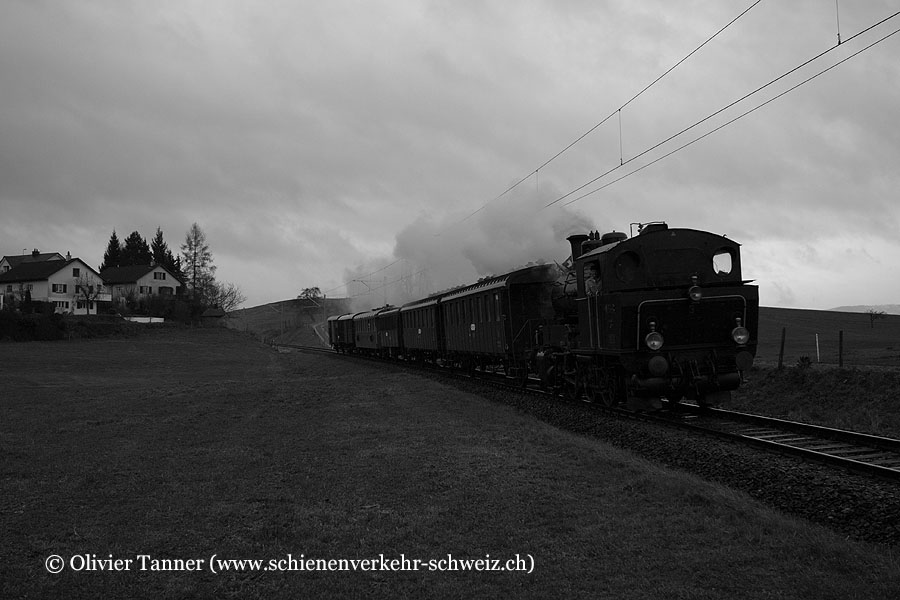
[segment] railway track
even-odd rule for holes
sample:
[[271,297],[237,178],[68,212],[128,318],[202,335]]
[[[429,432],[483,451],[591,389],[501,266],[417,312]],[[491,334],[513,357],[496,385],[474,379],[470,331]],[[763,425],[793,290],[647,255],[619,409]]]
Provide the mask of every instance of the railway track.
[[[840,467],[859,473],[895,480],[900,479],[900,440],[768,417],[713,408],[702,408],[689,404],[681,404],[673,406],[665,406],[663,411],[656,413],[637,413],[618,407],[595,406],[597,411],[610,412],[629,418],[656,422],[761,448],[777,453],[796,456],[803,459]],[[479,372],[474,375],[444,371],[445,374],[483,381],[515,393],[527,393],[544,396],[556,402],[564,401],[551,392],[540,390],[535,379],[525,388],[499,373]],[[327,348],[282,344],[278,346],[312,353],[334,353]]]
[[719,409],[699,409],[690,405],[685,405],[656,418],[680,427],[735,440],[780,453],[798,456],[805,459],[846,468],[853,471],[893,479],[900,479],[900,440],[780,419]]

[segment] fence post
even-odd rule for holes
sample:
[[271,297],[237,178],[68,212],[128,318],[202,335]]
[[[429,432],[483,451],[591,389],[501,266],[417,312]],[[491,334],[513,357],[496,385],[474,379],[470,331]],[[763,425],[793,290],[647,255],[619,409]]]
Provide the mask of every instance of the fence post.
[[839,368],[843,368],[843,334],[844,334],[843,330],[839,330]]
[[786,328],[783,326],[782,331],[780,347],[778,363],[778,370],[783,370],[783,360],[785,343],[786,333]]
[[819,363],[821,362],[820,359],[819,338],[819,334],[817,332],[815,335],[816,350],[817,360],[816,362]]

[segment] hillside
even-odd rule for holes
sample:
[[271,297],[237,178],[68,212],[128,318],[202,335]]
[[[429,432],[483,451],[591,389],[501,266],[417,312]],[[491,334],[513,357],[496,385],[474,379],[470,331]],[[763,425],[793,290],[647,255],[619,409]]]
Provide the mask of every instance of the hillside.
[[885,305],[862,305],[844,306],[831,309],[833,311],[859,313],[866,313],[872,310],[885,313],[887,314],[900,315],[900,304],[889,304]]
[[323,325],[329,315],[347,313],[347,300],[338,298],[315,302],[298,298],[271,303],[231,312],[227,324],[231,328],[252,333],[265,342],[308,345],[327,345],[327,334]]

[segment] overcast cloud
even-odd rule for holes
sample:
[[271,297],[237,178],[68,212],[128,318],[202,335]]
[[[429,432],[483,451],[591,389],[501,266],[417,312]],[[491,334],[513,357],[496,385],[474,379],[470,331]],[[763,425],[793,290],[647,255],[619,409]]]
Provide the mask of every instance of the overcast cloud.
[[[135,229],[149,240],[159,225],[174,252],[195,220],[207,233],[220,279],[240,285],[250,306],[296,296],[305,287],[318,286],[330,296],[362,295],[373,304],[398,299],[401,291],[432,291],[540,260],[561,262],[568,254],[567,234],[588,230],[628,230],[631,222],[658,221],[725,234],[743,244],[744,276],[758,280],[762,305],[825,308],[842,305],[900,303],[898,195],[900,178],[900,33],[704,139],[585,198],[566,203],[670,152],[900,28],[900,17],[852,37],[900,9],[900,1],[838,2],[841,47],[689,132],[633,161],[633,157],[836,44],[839,20],[834,0],[763,1],[590,135],[503,197],[498,196],[619,107],[750,5],[747,1],[366,1],[0,1],[0,255],[32,250],[70,252],[97,268],[113,228],[122,240]],[[625,161],[610,175],[545,209],[548,204]]]

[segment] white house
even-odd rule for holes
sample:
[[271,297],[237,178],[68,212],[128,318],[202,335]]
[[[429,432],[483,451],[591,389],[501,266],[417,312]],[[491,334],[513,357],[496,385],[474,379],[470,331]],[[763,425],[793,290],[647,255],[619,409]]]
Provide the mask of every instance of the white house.
[[0,274],[7,272],[21,264],[35,262],[42,262],[50,260],[67,260],[60,253],[41,253],[36,248],[30,254],[26,254],[23,250],[23,255],[11,255],[3,256],[0,260]]
[[124,303],[129,296],[133,299],[145,298],[158,295],[165,296],[180,295],[184,284],[172,271],[161,265],[133,265],[122,267],[105,268],[101,274],[104,282],[109,289],[113,300],[120,303]]
[[97,314],[97,302],[108,301],[112,298],[103,285],[103,280],[99,274],[79,258],[52,259],[33,261],[22,261],[13,265],[5,264],[10,267],[6,272],[0,272],[0,294],[5,302],[9,296],[19,301],[24,301],[28,291],[32,300],[46,302],[53,304],[55,311],[60,313],[87,314]]

